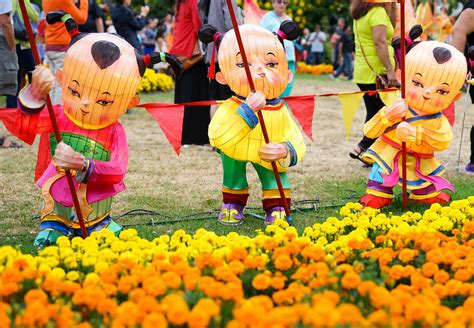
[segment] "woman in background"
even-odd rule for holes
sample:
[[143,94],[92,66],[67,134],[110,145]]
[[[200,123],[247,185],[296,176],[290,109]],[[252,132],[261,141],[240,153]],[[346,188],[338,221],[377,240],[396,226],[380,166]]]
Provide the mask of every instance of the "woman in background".
[[[353,29],[355,37],[355,51],[354,74],[353,81],[357,84],[361,91],[377,90],[376,79],[377,75],[386,74],[387,78],[386,87],[399,87],[400,85],[395,76],[395,63],[394,50],[391,45],[391,40],[393,35],[396,22],[396,2],[388,3],[369,3],[362,0],[353,0],[350,7],[350,11],[353,19]],[[366,122],[372,118],[384,105],[378,94],[370,95],[366,93],[363,97],[366,108]],[[364,136],[355,149],[349,154],[352,158],[360,160],[365,163],[361,158],[362,154],[372,145],[375,139],[371,139]]]
[[[182,103],[209,99],[207,72],[197,35],[200,27],[202,26],[197,7],[197,0],[176,0],[175,7],[175,21],[173,27],[173,43],[169,52],[177,56],[183,64],[185,70],[181,76],[176,78],[175,89],[175,103]],[[209,144],[208,132],[208,128],[210,121],[209,106],[185,106],[182,135],[182,145],[194,144],[199,145]]]

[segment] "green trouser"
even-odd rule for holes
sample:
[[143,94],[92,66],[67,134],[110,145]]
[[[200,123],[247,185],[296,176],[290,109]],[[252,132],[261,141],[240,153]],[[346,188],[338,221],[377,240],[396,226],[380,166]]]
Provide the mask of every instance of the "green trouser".
[[[248,162],[235,160],[226,155],[221,151],[220,154],[223,166],[223,193],[244,193],[248,194],[248,184],[246,176],[246,167]],[[277,183],[273,171],[269,170],[258,164],[251,163],[258,175],[262,185],[262,199],[276,198],[280,198]],[[289,190],[291,186],[289,181],[287,172],[281,172],[280,175],[281,181],[287,198],[289,198]]]

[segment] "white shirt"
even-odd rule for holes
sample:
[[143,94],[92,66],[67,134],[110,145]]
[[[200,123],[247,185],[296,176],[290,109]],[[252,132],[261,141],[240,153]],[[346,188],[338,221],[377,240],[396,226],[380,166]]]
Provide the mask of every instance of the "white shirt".
[[311,52],[324,52],[324,42],[325,42],[327,38],[325,33],[321,31],[318,33],[319,38],[317,37],[316,32],[312,32],[309,39],[312,44],[311,48]]
[[[12,11],[12,1],[10,0],[0,0],[0,15],[13,12]],[[3,30],[4,29],[0,28],[0,36],[3,36]]]

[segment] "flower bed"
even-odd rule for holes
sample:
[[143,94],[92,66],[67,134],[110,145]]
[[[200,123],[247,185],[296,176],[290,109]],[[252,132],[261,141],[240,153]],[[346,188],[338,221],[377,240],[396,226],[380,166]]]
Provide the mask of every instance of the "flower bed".
[[268,327],[274,324],[280,327],[307,326],[356,326],[367,325],[390,326],[472,326],[474,322],[474,196],[465,200],[453,201],[448,208],[436,204],[422,213],[407,212],[399,216],[388,216],[370,208],[363,210],[359,204],[349,203],[340,209],[340,218],[333,217],[307,228],[301,235],[282,220],[251,237],[231,233],[223,237],[200,228],[193,236],[180,229],[171,236],[163,235],[151,241],[140,238],[135,230],[125,230],[118,238],[107,232],[93,234],[85,240],[60,238],[57,246],[48,247],[35,256],[24,254],[9,246],[0,248],[0,271],[2,282],[0,308],[0,327],[55,325],[59,327],[83,326],[128,326],[163,327],[167,325],[197,327],[224,325],[231,327]]
[[329,74],[333,73],[333,66],[329,64],[309,65],[304,62],[298,62],[297,68],[297,72],[302,73],[318,75],[325,74]]
[[172,79],[169,75],[162,73],[157,73],[152,69],[147,68],[142,79],[138,89],[138,93],[139,92],[164,91],[165,92],[172,90],[174,87],[174,83]]

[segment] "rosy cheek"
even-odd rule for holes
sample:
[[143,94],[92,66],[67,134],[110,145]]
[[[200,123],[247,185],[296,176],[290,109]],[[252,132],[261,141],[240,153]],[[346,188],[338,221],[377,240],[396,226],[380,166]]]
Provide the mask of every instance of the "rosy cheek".
[[411,88],[407,90],[407,95],[406,93],[407,100],[416,100],[419,96],[417,90],[413,89],[412,90]]

